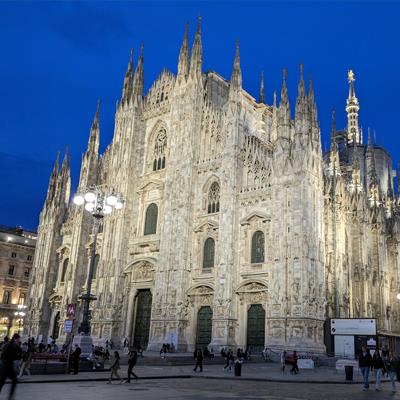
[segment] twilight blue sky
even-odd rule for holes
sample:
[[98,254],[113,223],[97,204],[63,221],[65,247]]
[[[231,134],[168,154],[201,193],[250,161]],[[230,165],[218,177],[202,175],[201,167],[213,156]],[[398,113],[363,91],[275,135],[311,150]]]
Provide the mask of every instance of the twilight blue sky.
[[190,24],[190,36],[193,41],[197,15],[202,15],[203,70],[212,69],[227,78],[231,76],[235,39],[240,39],[243,85],[253,96],[258,97],[260,71],[264,69],[267,102],[271,104],[273,89],[280,90],[282,66],[288,67],[288,86],[293,111],[297,85],[299,63],[304,61],[306,74],[312,72],[323,142],[328,144],[332,107],[337,108],[337,127],[345,127],[345,101],[348,93],[346,75],[347,68],[353,68],[356,74],[356,93],[360,102],[360,124],[366,133],[368,126],[377,130],[377,142],[388,148],[396,162],[399,158],[398,115],[400,88],[400,2],[327,1],[301,2],[244,1],[200,2],[108,2],[104,1],[74,2],[5,2],[0,3],[0,35],[1,39],[0,82],[0,224],[36,228],[39,214],[45,197],[49,177],[57,152],[69,145],[71,150],[73,188],[77,184],[81,155],[85,148],[98,97],[102,100],[101,121],[101,151],[112,140],[115,103],[119,97],[131,46],[137,51],[143,40],[145,47],[145,81],[146,91],[164,66],[175,72],[186,19]]

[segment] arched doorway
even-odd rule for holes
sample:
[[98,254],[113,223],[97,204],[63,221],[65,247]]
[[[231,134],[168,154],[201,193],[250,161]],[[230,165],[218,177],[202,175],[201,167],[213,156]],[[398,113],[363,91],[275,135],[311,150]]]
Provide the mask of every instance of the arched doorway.
[[247,347],[252,351],[260,351],[264,348],[265,342],[265,311],[261,304],[252,304],[249,309],[247,315]]
[[196,347],[203,349],[209,345],[211,341],[212,335],[212,322],[213,312],[210,306],[204,306],[199,309],[197,317],[197,326],[196,343]]
[[60,325],[60,312],[57,312],[57,313],[54,319],[54,322],[52,336],[55,341],[57,339],[59,335]]
[[136,297],[136,311],[135,320],[134,337],[133,344],[136,348],[140,346],[144,351],[146,349],[148,344],[149,338],[149,333],[150,327],[151,317],[152,295],[149,289],[140,290],[139,291]]

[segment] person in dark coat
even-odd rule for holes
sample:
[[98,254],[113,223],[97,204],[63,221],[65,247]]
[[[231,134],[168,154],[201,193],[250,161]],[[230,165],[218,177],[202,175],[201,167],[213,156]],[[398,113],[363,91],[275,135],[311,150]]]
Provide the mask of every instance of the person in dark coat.
[[396,391],[396,384],[395,382],[400,369],[400,362],[398,358],[391,352],[390,352],[388,357],[385,362],[385,368],[387,371],[391,382],[392,392],[393,393],[397,392]]
[[7,342],[4,346],[2,350],[1,356],[1,360],[3,365],[0,377],[0,392],[4,385],[7,377],[11,379],[12,383],[9,395],[9,399],[13,399],[13,397],[17,383],[17,378],[16,373],[14,367],[14,361],[20,358],[21,354],[20,343],[20,334],[14,334],[11,340]]
[[128,360],[127,383],[130,383],[131,374],[135,379],[138,379],[138,377],[133,371],[133,369],[137,362],[138,354],[135,348],[134,349],[130,351]]
[[380,351],[377,349],[374,354],[372,360],[374,370],[375,374],[375,388],[376,392],[381,390],[381,379],[382,375],[385,370],[385,367],[383,359],[381,356]]
[[78,374],[79,368],[79,364],[81,352],[81,349],[77,343],[75,346],[75,349],[71,355],[72,368],[74,372],[74,374]]
[[360,355],[359,358],[359,367],[363,376],[363,390],[368,390],[369,388],[369,373],[370,369],[372,366],[372,358],[369,351],[366,347],[367,346],[362,346],[362,350]]
[[296,350],[295,352],[294,350],[291,359],[292,367],[290,371],[291,374],[297,374],[299,373],[298,362],[298,358]]
[[196,362],[195,366],[193,370],[194,371],[196,372],[198,367],[200,368],[200,372],[203,372],[203,355],[201,350],[200,349],[196,349],[194,353],[194,355]]

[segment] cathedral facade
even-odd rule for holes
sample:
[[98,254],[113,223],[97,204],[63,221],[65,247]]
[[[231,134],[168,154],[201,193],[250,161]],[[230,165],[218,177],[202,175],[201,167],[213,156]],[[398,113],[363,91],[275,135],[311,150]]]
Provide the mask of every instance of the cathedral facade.
[[[354,76],[349,72],[348,127],[340,132],[333,124],[331,150],[323,154],[312,81],[306,89],[301,65],[294,115],[292,119],[284,70],[279,104],[266,105],[262,81],[259,100],[255,99],[243,89],[238,45],[236,49],[232,74],[229,81],[212,71],[203,73],[201,34],[198,26],[191,53],[187,29],[179,55],[177,75],[164,69],[144,96],[143,47],[134,71],[132,56],[129,62],[115,116],[114,138],[104,153],[99,155],[99,108],[92,123],[87,151],[83,154],[78,192],[93,186],[113,189],[125,199],[124,208],[103,219],[96,245],[97,250],[92,290],[96,297],[91,303],[91,334],[96,343],[111,339],[116,343],[126,338],[143,348],[159,350],[163,343],[171,343],[180,351],[192,350],[197,346],[259,348],[265,346],[324,352],[324,321],[330,317],[376,317],[382,334],[400,333],[400,315],[396,297],[399,285],[398,202],[393,189],[394,174],[389,154],[370,140],[363,146],[358,121],[359,104],[354,92]],[[79,299],[86,289],[90,255],[93,244],[93,219],[90,213],[71,203],[69,158],[67,154],[59,169],[58,160],[51,176],[47,197],[41,214],[30,294],[26,333],[33,336],[51,335],[61,341],[65,339],[62,323],[67,317],[67,304],[77,304],[75,319],[81,321],[82,305]]]

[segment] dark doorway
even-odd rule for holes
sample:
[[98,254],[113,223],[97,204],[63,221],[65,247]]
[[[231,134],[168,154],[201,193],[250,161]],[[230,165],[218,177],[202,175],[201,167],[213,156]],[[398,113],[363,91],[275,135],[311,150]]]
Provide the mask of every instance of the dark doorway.
[[249,307],[247,318],[247,347],[252,351],[262,351],[264,347],[265,343],[265,311],[261,304],[254,304]]
[[136,347],[140,347],[144,350],[146,349],[148,344],[149,338],[149,334],[151,317],[152,295],[149,289],[140,290],[139,291],[136,297],[136,309],[135,324],[133,345]]
[[197,319],[197,324],[196,347],[202,349],[203,349],[209,345],[211,341],[212,335],[212,320],[213,314],[212,310],[210,306],[204,306],[199,309]]
[[55,341],[59,336],[60,324],[60,312],[57,312],[57,313],[54,319],[54,322],[52,336]]

